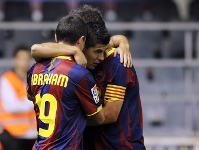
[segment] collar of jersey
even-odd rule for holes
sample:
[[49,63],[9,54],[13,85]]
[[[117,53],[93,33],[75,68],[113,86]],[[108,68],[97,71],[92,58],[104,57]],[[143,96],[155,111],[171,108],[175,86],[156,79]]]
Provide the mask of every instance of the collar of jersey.
[[50,71],[56,58],[63,59],[72,60],[71,56],[58,56],[56,57],[55,57],[51,60],[50,65],[48,69],[48,71]]
[[72,60],[72,57],[70,56],[58,56],[54,58],[58,58],[63,59]]
[[112,48],[112,49],[107,52],[106,53],[106,57],[105,55],[106,58],[112,54],[113,52],[114,54],[115,48]]

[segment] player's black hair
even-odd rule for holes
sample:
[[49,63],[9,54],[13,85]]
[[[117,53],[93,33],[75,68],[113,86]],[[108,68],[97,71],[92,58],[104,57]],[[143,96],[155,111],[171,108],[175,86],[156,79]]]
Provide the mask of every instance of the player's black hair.
[[88,31],[87,39],[85,44],[85,48],[87,48],[95,46],[97,44],[107,45],[109,43],[111,35],[105,25],[105,23],[103,20],[102,15],[99,9],[97,8],[93,8],[92,6],[84,4],[77,9],[72,11],[71,14],[72,15],[78,16],[80,17],[87,23]]
[[79,17],[75,15],[68,15],[66,16],[61,18],[57,26],[56,31],[57,40],[58,42],[62,41],[68,43],[72,45],[74,45],[81,36],[87,36],[87,26],[85,22]]
[[101,12],[98,8],[95,8],[89,5],[85,4],[84,4],[82,5],[78,8],[72,11],[71,14],[71,15],[75,15],[79,16],[87,23],[91,23],[98,22],[104,24],[106,23],[103,20],[103,18]]
[[98,44],[107,45],[109,43],[111,36],[111,35],[108,31],[105,25],[98,23],[90,23],[88,26],[88,32],[87,39],[85,44],[85,48],[88,49],[89,47],[93,47],[97,45]]

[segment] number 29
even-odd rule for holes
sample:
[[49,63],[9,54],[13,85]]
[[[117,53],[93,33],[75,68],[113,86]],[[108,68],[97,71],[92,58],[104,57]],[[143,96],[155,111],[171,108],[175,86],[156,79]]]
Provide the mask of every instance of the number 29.
[[[36,104],[38,105],[39,109],[39,118],[43,123],[48,125],[48,129],[44,129],[40,127],[38,133],[40,136],[44,137],[48,138],[47,137],[51,136],[54,130],[55,126],[55,122],[57,107],[57,101],[55,97],[51,94],[47,93],[48,94],[44,94],[41,98],[41,96],[42,95],[38,94],[35,96],[36,100]],[[49,111],[48,108],[46,108],[46,105],[47,102],[50,104]],[[47,109],[48,111],[48,113],[47,113],[46,112]],[[45,113],[46,113],[47,114],[46,116]]]

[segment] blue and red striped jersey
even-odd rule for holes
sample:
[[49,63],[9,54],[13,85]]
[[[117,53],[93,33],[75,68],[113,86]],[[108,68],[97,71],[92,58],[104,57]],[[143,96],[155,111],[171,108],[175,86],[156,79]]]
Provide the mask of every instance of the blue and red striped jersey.
[[94,79],[92,75],[88,70],[81,66],[77,64],[69,57],[62,56],[51,59],[35,64],[29,69],[27,77],[27,88],[28,94],[32,97],[35,108],[37,122],[38,136],[36,141],[33,147],[33,150],[61,150],[59,149],[70,150],[76,149],[80,150],[82,149],[82,136],[84,129],[86,125],[86,117],[94,114],[102,109],[102,106],[99,100]]
[[122,106],[121,111],[117,120],[115,123],[107,124],[98,127],[99,131],[96,136],[95,144],[96,150],[144,150],[145,148],[144,144],[143,131],[143,124],[142,109],[139,90],[139,84],[137,76],[134,67],[128,68],[124,67],[120,62],[120,57],[118,54],[115,58],[113,55],[114,49],[113,49],[107,53],[107,56],[103,62],[98,66],[94,72],[94,77],[98,87],[99,87],[100,99],[103,104],[104,98],[108,101],[120,100],[124,102]]

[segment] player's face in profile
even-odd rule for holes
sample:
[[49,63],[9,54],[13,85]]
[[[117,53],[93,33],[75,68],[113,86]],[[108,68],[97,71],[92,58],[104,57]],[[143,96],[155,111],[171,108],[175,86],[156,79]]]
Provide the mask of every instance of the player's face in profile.
[[104,57],[105,51],[107,48],[107,46],[106,45],[98,44],[96,46],[88,48],[89,49],[84,49],[83,51],[87,59],[87,68],[91,70],[95,69],[96,66],[104,60]]

